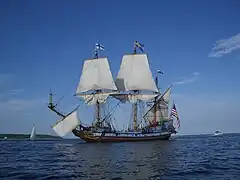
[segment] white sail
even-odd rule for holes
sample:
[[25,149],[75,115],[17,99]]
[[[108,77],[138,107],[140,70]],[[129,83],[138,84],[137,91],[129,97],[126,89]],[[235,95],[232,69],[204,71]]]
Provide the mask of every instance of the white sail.
[[[149,122],[154,122],[154,120],[157,121],[163,120],[167,120],[169,119],[168,114],[168,104],[166,104],[161,100],[160,100],[144,115],[144,119]],[[158,102],[158,106],[157,104]],[[155,113],[156,111],[156,115]]]
[[35,140],[36,138],[36,130],[35,126],[33,126],[30,137],[30,140]]
[[158,89],[155,83],[149,66],[147,54],[135,54],[133,55],[124,55],[122,59],[121,65],[116,80],[116,85],[119,91],[143,90],[147,90],[155,92],[158,92]]
[[163,120],[169,120],[168,112],[169,106],[170,95],[171,91],[171,87],[169,87],[165,92],[164,94],[160,96],[160,97],[157,101],[147,112],[144,116],[144,119],[149,122],[153,122],[154,120],[158,121]]
[[109,65],[108,59],[105,57],[106,58],[102,58],[86,60],[85,59],[82,72],[80,78],[76,93],[76,95],[80,94],[81,93],[93,90],[117,90],[115,83],[113,79],[111,71]]
[[169,103],[171,92],[171,90],[172,86],[170,86],[165,92],[162,97],[165,102],[168,103]]
[[69,133],[70,132],[77,127],[80,123],[78,120],[77,116],[77,112],[75,111],[73,111],[73,112],[64,118],[59,121],[54,125],[52,127],[54,131],[55,131],[57,135],[62,137]]

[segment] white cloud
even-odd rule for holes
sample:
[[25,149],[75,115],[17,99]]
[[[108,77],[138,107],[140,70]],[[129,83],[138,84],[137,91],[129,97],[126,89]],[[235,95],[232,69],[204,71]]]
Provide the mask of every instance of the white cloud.
[[36,124],[39,133],[46,132],[44,133],[49,132],[50,124],[54,122],[54,119],[51,118],[51,114],[49,112],[48,114],[47,106],[46,101],[47,103],[47,99],[43,98],[27,99],[23,99],[19,98],[17,99],[12,99],[4,100],[0,101],[0,133],[30,133],[33,124]]
[[0,107],[3,106],[1,107],[8,111],[27,111],[42,105],[43,106],[46,101],[45,99],[41,98],[39,99],[32,99],[28,100],[24,99],[12,99],[2,102],[0,102]]
[[4,97],[4,99],[8,99],[14,95],[18,95],[24,93],[25,91],[24,89],[16,87],[16,84],[14,83],[15,79],[15,75],[14,74],[6,73],[1,73],[0,76],[0,83],[1,87],[0,92],[0,99],[1,101]]
[[199,77],[200,73],[198,72],[194,72],[194,74],[193,72],[191,76],[186,78],[182,78],[182,80],[175,82],[172,84],[179,85],[180,85],[188,83],[192,83],[196,81]]
[[10,94],[13,95],[17,95],[22,93],[26,90],[22,89],[14,89],[10,91]]
[[208,56],[211,57],[220,57],[226,54],[228,54],[235,50],[240,49],[240,33],[236,35],[228,38],[227,39],[223,39],[216,41],[216,42],[213,46],[212,50]]

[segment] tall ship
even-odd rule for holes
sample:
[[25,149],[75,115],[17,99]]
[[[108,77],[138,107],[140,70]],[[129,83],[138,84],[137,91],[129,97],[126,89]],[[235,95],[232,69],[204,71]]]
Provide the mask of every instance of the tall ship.
[[[105,49],[103,45],[96,43],[95,48],[94,57],[86,60],[84,62],[76,92],[74,96],[79,99],[81,103],[89,108],[94,108],[92,125],[85,125],[77,115],[86,117],[90,114],[84,112],[78,113],[80,105],[67,114],[60,112],[57,108],[57,104],[53,102],[52,93],[50,92],[50,96],[48,108],[57,114],[61,118],[52,127],[56,134],[62,137],[72,132],[75,136],[80,138],[86,142],[119,142],[140,141],[163,140],[168,140],[172,135],[177,133],[176,129],[180,127],[180,122],[175,103],[173,102],[170,109],[170,100],[172,85],[168,87],[165,91],[161,92],[158,86],[158,76],[163,74],[160,70],[156,70],[156,74],[154,78],[150,68],[148,55],[143,50],[144,46],[135,40],[134,45],[133,54],[123,54],[121,64],[116,79],[113,78],[108,57],[99,57],[100,51]],[[127,121],[125,114],[129,114],[129,123],[125,129],[117,129],[112,121],[123,122]],[[115,111],[122,106],[130,107],[120,115],[116,116]],[[142,52],[137,53],[137,49]]]

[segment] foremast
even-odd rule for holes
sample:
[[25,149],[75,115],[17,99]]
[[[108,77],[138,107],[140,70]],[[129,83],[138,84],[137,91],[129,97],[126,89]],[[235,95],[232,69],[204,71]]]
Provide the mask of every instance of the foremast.
[[100,44],[96,43],[95,48],[94,56],[92,59],[86,60],[84,62],[83,67],[78,85],[77,90],[75,95],[85,101],[83,102],[89,106],[95,105],[95,118],[93,124],[91,125],[97,127],[101,127],[103,122],[101,120],[101,113],[102,103],[105,103],[110,94],[117,92],[117,89],[114,81],[112,75],[109,64],[108,57],[99,57],[99,53],[98,55],[99,50],[104,50],[104,46]]
[[[114,81],[112,75],[109,65],[108,58],[106,57],[99,58],[98,53],[99,50],[104,50],[104,47],[100,44],[96,43],[94,55],[93,59],[85,60],[84,63],[83,68],[81,73],[80,78],[75,96],[82,98],[86,104],[90,106],[92,105],[96,105],[96,113],[95,120],[97,121],[94,125],[100,127],[105,118],[101,123],[101,104],[106,102],[109,95],[117,91],[117,89]],[[89,129],[89,127],[82,126],[78,119],[76,110],[81,106],[79,105],[73,110],[67,114],[62,113],[56,109],[58,103],[54,104],[52,96],[54,96],[50,91],[49,97],[49,101],[48,108],[54,112],[62,118],[55,123],[52,127],[55,132],[60,136],[64,136],[71,131],[75,131],[78,126],[84,130]]]

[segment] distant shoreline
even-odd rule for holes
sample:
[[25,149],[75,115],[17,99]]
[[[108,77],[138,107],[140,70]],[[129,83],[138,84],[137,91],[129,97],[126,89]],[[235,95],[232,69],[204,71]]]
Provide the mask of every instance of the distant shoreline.
[[[3,138],[7,137],[7,139],[29,139],[30,135],[31,134],[0,134],[0,139],[4,139]],[[61,137],[49,135],[43,134],[36,134],[36,139],[62,139]]]

